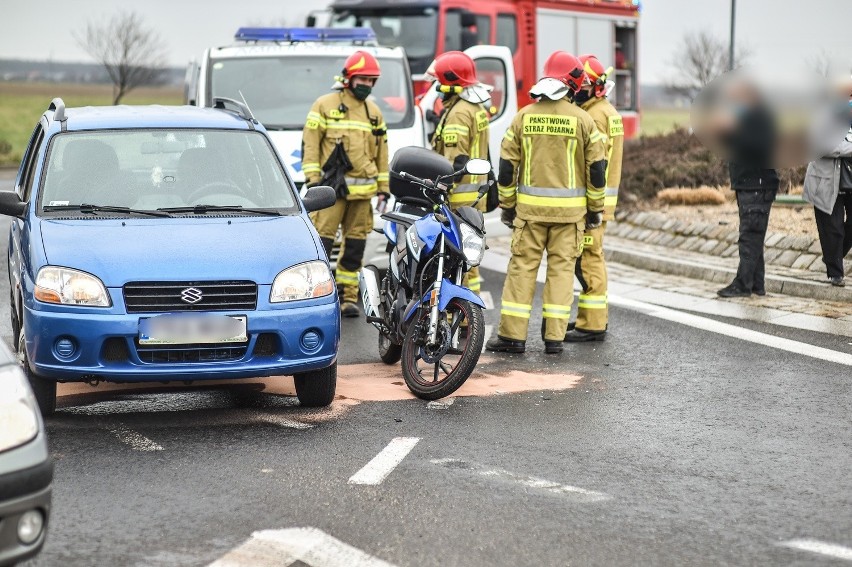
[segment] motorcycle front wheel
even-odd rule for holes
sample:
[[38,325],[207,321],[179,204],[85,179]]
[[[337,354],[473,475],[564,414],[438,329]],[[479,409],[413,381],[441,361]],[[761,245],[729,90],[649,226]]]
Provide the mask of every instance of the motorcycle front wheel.
[[[454,298],[440,315],[436,345],[426,345],[426,337],[429,324],[429,309],[421,309],[409,326],[402,347],[402,372],[407,386],[418,398],[429,400],[436,400],[450,395],[460,387],[474,370],[482,351],[485,331],[483,314],[480,307],[467,301]],[[466,336],[462,336],[465,325],[467,327]]]

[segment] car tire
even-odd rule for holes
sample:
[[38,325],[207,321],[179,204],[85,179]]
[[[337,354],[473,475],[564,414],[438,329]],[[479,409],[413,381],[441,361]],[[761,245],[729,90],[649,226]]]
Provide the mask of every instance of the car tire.
[[[20,322],[19,322],[17,306],[15,299],[15,295],[13,291],[10,291],[10,320],[12,331],[12,336],[17,338],[20,334]],[[14,348],[16,352],[18,349],[18,341],[15,341]],[[11,287],[11,280],[10,285]]]
[[54,414],[56,407],[57,381],[44,378],[34,373],[30,367],[26,346],[24,329],[20,330],[17,343],[18,347],[18,360],[22,367],[23,371],[27,377],[42,416],[47,417]]
[[294,375],[294,381],[297,396],[301,405],[308,407],[323,407],[331,404],[335,396],[337,376],[337,362],[326,368],[320,370],[302,373]]

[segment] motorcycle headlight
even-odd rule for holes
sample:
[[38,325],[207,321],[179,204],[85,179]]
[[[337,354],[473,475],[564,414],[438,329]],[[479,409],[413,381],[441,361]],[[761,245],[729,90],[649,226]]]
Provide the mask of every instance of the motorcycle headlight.
[[46,266],[39,270],[35,284],[35,298],[42,302],[55,304],[78,305],[96,307],[111,307],[111,300],[102,282],[96,277],[90,274],[69,268]]
[[466,262],[472,267],[478,266],[481,262],[485,251],[485,241],[483,236],[479,235],[475,229],[466,224],[460,223],[460,231],[462,239],[462,251],[465,257]]
[[16,365],[0,370],[0,452],[22,445],[36,437],[39,427],[37,406],[24,376],[19,367]]
[[312,261],[289,268],[279,273],[273,283],[270,295],[270,302],[274,303],[322,297],[333,293],[335,287],[333,277],[327,264],[322,261]]

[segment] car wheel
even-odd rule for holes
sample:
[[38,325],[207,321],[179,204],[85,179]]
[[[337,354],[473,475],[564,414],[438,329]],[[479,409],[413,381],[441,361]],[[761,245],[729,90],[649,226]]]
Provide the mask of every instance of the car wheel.
[[328,406],[333,401],[336,389],[337,373],[337,362],[329,367],[315,371],[307,372],[294,375],[294,379],[297,396],[302,406],[311,407],[317,407]]
[[[18,318],[17,308],[15,300],[14,292],[10,290],[10,319],[12,331],[12,336],[17,338],[20,334],[20,324]],[[19,349],[17,340],[14,345],[15,350]]]
[[18,347],[18,359],[33,391],[40,410],[43,416],[51,416],[55,412],[56,404],[57,385],[56,381],[44,378],[39,376],[32,371],[30,367],[26,347],[24,329],[20,330],[17,343]]

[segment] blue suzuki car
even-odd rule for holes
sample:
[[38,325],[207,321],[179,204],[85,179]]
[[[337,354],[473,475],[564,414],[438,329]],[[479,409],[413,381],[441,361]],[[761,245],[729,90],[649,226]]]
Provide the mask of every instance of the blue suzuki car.
[[329,405],[334,397],[340,325],[337,292],[322,245],[306,213],[333,205],[335,194],[330,187],[314,187],[300,199],[264,129],[242,104],[220,98],[215,109],[188,107],[95,107],[66,109],[61,99],[55,99],[36,126],[19,170],[14,193],[0,193],[0,214],[12,216],[8,250],[12,326],[19,355],[43,415],[55,410],[57,381],[186,381],[293,375],[299,400],[305,406]]

